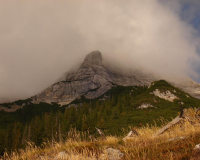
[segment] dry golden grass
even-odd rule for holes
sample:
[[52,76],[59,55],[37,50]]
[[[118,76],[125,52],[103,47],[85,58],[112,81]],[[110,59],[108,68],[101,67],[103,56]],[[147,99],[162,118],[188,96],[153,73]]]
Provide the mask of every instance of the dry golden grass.
[[[200,154],[196,151],[192,151],[195,145],[200,143],[200,126],[196,126],[193,124],[199,124],[199,120],[195,116],[195,109],[188,109],[185,115],[191,119],[189,120],[186,119],[183,123],[181,123],[171,128],[160,136],[156,137],[153,135],[162,127],[152,126],[144,126],[136,130],[141,135],[136,137],[132,137],[127,139],[125,143],[122,139],[124,137],[108,136],[104,139],[99,138],[96,142],[92,142],[86,138],[88,133],[82,133],[75,130],[71,130],[68,134],[68,139],[63,143],[57,144],[59,143],[47,143],[41,148],[35,146],[29,142],[25,150],[21,150],[18,152],[14,152],[9,155],[6,153],[0,160],[45,160],[54,159],[57,155],[57,159],[84,160],[96,160],[100,158],[105,149],[110,147],[116,149],[120,150],[124,155],[122,160],[131,160],[135,159],[142,160],[140,159],[148,160],[146,159],[153,160],[160,159],[165,160],[194,159]],[[65,153],[62,158],[58,156],[60,152]],[[181,137],[174,140],[169,141],[170,138]],[[163,121],[163,126],[168,123]]]

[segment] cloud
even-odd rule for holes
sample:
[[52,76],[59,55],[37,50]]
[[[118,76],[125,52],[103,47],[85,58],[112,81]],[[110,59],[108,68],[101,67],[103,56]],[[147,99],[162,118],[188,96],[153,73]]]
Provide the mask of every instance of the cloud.
[[80,64],[86,54],[94,50],[98,50],[102,52],[104,58],[125,66],[133,68],[141,68],[164,75],[184,75],[198,77],[195,69],[199,64],[199,57],[197,53],[199,39],[196,35],[197,31],[188,23],[182,20],[179,13],[180,9],[180,1],[174,1],[170,3],[175,5],[173,9],[169,7],[170,5],[157,0],[140,0],[127,0],[122,2],[121,0],[82,0],[78,1],[74,0],[59,1],[53,0],[32,0],[26,1],[22,0],[14,1],[0,0],[0,22],[1,20],[0,30],[0,97],[11,100],[29,97],[36,94],[56,81],[63,73]]
[[167,0],[169,1],[159,0],[165,5],[166,5],[172,9],[179,14],[182,20],[193,25],[196,29],[200,29],[200,14],[199,7],[200,9],[200,4],[199,0]]

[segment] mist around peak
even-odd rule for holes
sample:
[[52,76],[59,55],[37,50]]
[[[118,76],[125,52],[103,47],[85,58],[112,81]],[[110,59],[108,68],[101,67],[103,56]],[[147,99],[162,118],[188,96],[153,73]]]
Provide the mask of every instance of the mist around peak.
[[28,1],[0,0],[0,17],[1,21],[0,34],[0,97],[11,101],[19,99],[27,98],[36,94],[57,81],[60,76],[74,68],[78,68],[81,64],[87,54],[98,49],[102,54],[103,62],[120,67],[134,69],[136,68],[143,71],[156,73],[164,77],[169,75],[173,76],[187,76],[198,79],[200,74],[196,71],[199,66],[200,61],[198,51],[200,43],[197,30],[186,21],[182,20],[179,13],[180,11],[181,2],[173,0],[169,3],[164,3],[160,0],[152,0],[151,3],[147,0],[142,1],[134,0],[121,1],[104,0],[98,1],[90,0],[74,1],[70,0],[64,1],[48,0],[36,1],[32,0]]

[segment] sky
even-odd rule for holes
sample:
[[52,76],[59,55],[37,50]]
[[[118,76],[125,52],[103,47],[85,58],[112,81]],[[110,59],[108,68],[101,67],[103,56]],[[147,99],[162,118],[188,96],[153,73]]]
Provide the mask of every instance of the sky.
[[79,66],[87,54],[95,50],[100,50],[106,63],[113,63],[130,68],[135,68],[160,74],[165,77],[169,75],[174,76],[186,76],[200,82],[200,1],[198,0],[106,0],[7,0],[0,0],[0,102],[27,98],[36,94],[55,82],[65,73]]

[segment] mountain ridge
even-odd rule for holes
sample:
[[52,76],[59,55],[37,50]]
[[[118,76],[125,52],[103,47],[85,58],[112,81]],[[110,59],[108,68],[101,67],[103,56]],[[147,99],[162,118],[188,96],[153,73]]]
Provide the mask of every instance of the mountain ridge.
[[[121,70],[118,68],[103,64],[103,58],[101,52],[97,51],[93,51],[87,55],[77,71],[70,73],[71,72],[66,73],[64,77],[65,77],[64,81],[60,81],[50,86],[38,94],[32,97],[33,103],[45,102],[49,103],[53,102],[58,103],[61,105],[66,105],[70,103],[76,99],[80,99],[81,96],[85,96],[86,98],[91,99],[97,98],[116,85],[123,86],[137,86],[150,85],[154,81],[159,80],[159,78],[151,74],[144,73],[138,70],[130,70],[132,71],[125,70]],[[173,79],[168,82],[181,89],[188,93],[196,98],[200,98],[200,85],[196,82],[189,78],[185,78],[182,82],[177,82]]]
[[143,85],[149,85],[152,81],[157,80],[153,77],[148,77],[141,73],[131,72],[127,74],[122,71],[107,66],[102,63],[103,59],[101,53],[98,51],[93,51],[87,55],[80,67],[76,72],[67,75],[65,81],[58,82],[52,85],[40,93],[33,97],[33,102],[36,103],[41,102],[45,102],[49,103],[54,102],[64,105],[68,104],[77,98],[84,95],[87,98],[92,99],[100,96],[107,91],[113,86],[118,85],[124,86]]

